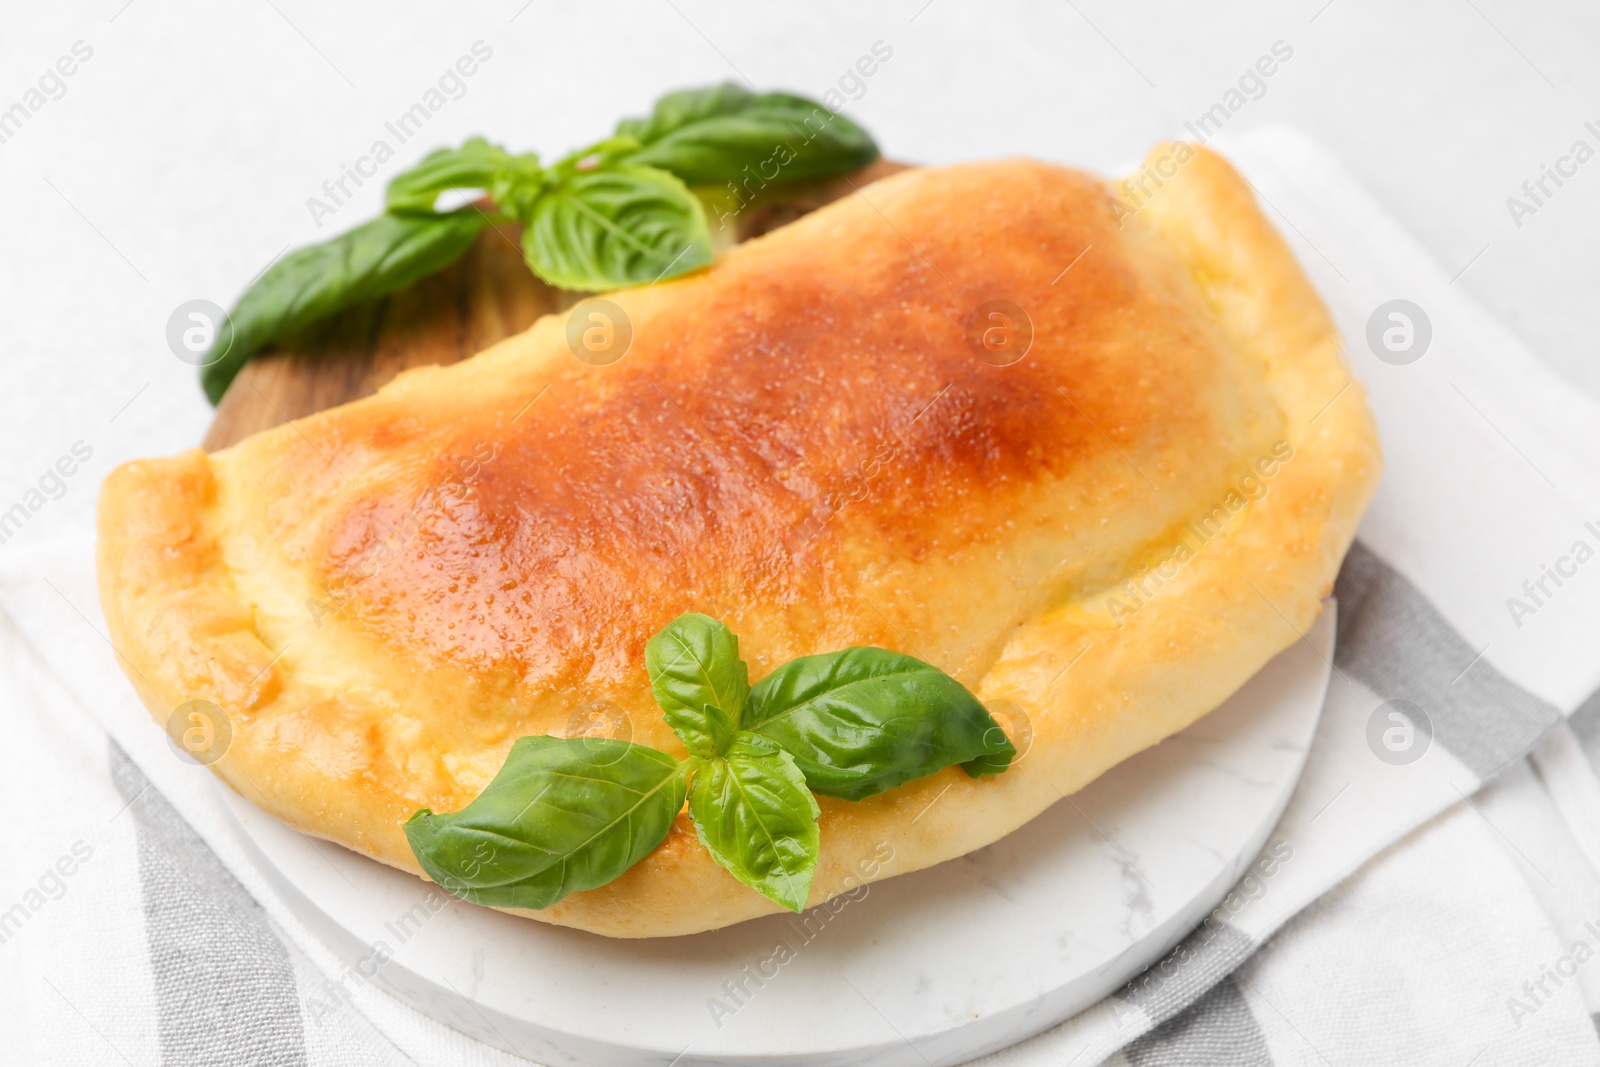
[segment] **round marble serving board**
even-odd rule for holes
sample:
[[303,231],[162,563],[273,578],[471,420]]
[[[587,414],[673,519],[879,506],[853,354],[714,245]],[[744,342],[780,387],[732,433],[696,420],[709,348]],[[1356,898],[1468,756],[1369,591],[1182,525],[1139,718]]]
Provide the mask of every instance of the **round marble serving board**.
[[1179,734],[1132,758],[994,845],[935,867],[874,884],[836,910],[824,904],[800,916],[773,916],[690,937],[618,941],[526,920],[447,898],[431,884],[290,828],[219,784],[217,793],[258,865],[289,908],[346,961],[345,986],[373,980],[420,1011],[483,1041],[542,1063],[633,1067],[704,1064],[941,1066],[965,1061],[1036,1034],[1100,1000],[1163,955],[1216,906],[1263,847],[1295,787],[1320,714],[1330,671],[1334,607],[1331,601],[1312,633],[1278,656],[1222,706]]

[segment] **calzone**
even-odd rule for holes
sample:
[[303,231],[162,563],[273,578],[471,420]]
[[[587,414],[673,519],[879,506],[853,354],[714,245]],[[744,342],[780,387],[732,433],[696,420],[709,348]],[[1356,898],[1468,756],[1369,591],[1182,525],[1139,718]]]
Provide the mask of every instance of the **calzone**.
[[[720,617],[737,633],[753,681],[790,658],[867,644],[912,654],[951,673],[989,707],[1020,753],[1007,773],[974,779],[955,766],[857,803],[821,797],[821,853],[809,902],[959,856],[1001,838],[1117,764],[1211,711],[1313,623],[1380,473],[1380,451],[1363,389],[1350,378],[1330,316],[1241,177],[1209,150],[1162,145],[1132,187],[1045,162],[1015,159],[903,171],[722,255],[706,270],[556,314],[461,364],[408,371],[371,397],[264,431],[226,450],[127,463],[108,477],[100,498],[98,562],[103,611],[127,674],[159,722],[190,701],[210,701],[226,715],[231,741],[213,770],[241,794],[297,828],[420,875],[401,827],[416,810],[457,811],[484,789],[519,736],[605,733],[684,755],[652,699],[642,656],[647,638],[685,611]],[[683,813],[666,841],[619,879],[527,916],[620,938],[690,934],[779,910],[714,863]]]

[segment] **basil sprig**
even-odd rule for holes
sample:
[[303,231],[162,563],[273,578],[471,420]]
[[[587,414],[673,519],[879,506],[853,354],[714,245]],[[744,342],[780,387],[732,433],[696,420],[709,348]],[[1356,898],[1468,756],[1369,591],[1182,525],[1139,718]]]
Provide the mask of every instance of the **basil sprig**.
[[973,777],[1005,771],[1016,751],[992,717],[958,681],[914,657],[864,646],[792,660],[751,688],[736,636],[722,623],[705,615],[685,613],[649,640],[645,657],[653,695],[690,756],[681,761],[647,746],[609,739],[528,737],[516,741],[504,766],[481,795],[456,814],[436,815],[423,808],[406,823],[407,838],[424,871],[447,890],[479,904],[536,909],[547,907],[573,891],[598,887],[618,877],[664,841],[687,795],[689,819],[713,859],[742,882],[796,913],[804,908],[816,867],[820,842],[816,793],[857,801],[958,763]]
[[[478,136],[455,148],[440,148],[388,183],[384,215],[328,242],[299,250],[274,264],[240,297],[202,367],[202,384],[209,399],[216,404],[240,369],[254,354],[317,321],[362,301],[386,295],[453,264],[490,221],[512,221],[524,225],[523,252],[530,270],[548,283],[565,289],[597,291],[652,283],[705,267],[713,258],[711,233],[700,198],[691,188],[740,183],[752,192],[772,184],[781,188],[845,174],[878,158],[878,147],[859,126],[812,100],[783,93],[754,94],[732,84],[667,94],[647,118],[623,120],[612,137],[571,153],[547,168],[534,153],[515,154]],[[488,213],[472,201],[485,198],[493,204]]]

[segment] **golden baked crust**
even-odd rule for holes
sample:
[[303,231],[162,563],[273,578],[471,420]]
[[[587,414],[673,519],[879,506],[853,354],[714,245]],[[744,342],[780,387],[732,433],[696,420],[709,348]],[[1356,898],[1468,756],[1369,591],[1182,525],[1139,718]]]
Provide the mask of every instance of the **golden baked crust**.
[[[1167,145],[1151,156],[1191,155],[1135,215],[1118,206],[1106,182],[1065,168],[1017,159],[904,172],[723,255],[711,269],[671,283],[611,294],[633,322],[632,350],[610,367],[575,360],[557,315],[459,365],[407,372],[375,396],[261,433],[226,451],[128,463],[108,477],[100,498],[99,576],[105,616],[134,683],[158,720],[189,699],[214,700],[230,717],[234,740],[215,770],[241,793],[302,829],[417,873],[401,825],[418,807],[455,811],[483,789],[517,736],[579,730],[596,700],[618,709],[633,740],[682,754],[651,699],[642,656],[646,638],[682,611],[707,611],[732,625],[756,680],[786,658],[866,643],[909,652],[950,671],[999,713],[1025,753],[1007,774],[974,781],[954,767],[857,804],[821,798],[822,849],[811,904],[865,881],[926,867],[997,840],[1125,758],[1183,728],[1226,698],[1315,619],[1379,473],[1379,449],[1362,389],[1348,377],[1330,317],[1239,177],[1215,154]],[[613,936],[656,936],[708,930],[778,909],[715,865],[682,814],[666,843],[617,881],[528,916]],[[1027,310],[1035,337],[1021,362],[997,367],[973,354],[981,304],[1003,298]]]

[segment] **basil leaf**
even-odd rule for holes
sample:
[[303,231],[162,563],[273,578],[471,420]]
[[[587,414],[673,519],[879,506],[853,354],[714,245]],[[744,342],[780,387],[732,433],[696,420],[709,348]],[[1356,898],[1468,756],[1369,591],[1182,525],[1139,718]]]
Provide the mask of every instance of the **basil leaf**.
[[809,894],[819,852],[819,808],[793,758],[773,743],[741,732],[722,757],[696,762],[689,794],[689,811],[700,839],[717,863],[776,903],[797,912],[803,910]]
[[667,721],[692,754],[708,758],[723,752],[731,741],[750,693],[747,666],[739,655],[738,638],[720,621],[702,614],[686,612],[650,639],[644,654],[653,693]]
[[450,190],[481,189],[489,193],[503,211],[516,217],[524,217],[538,193],[543,172],[536,153],[514,155],[481,137],[467,139],[460,149],[440,148],[431,153],[414,167],[391,180],[386,191],[386,210],[392,213],[413,214],[434,214],[439,195]]
[[912,657],[873,647],[853,647],[832,653],[798,658],[779,667],[753,688],[742,726],[776,742],[793,757],[814,792],[850,800],[860,800],[959,762],[974,776],[1002,771],[1015,750],[985,708],[955,679]]
[[816,101],[786,93],[753,94],[731,84],[663,96],[648,119],[626,120],[618,125],[617,134],[636,138],[644,146],[630,161],[668,169],[691,185],[714,185],[755,177],[763,182],[801,182],[847,173],[878,159],[879,151],[871,137],[859,126]]
[[545,191],[533,205],[524,236],[524,254],[531,269],[548,283],[565,289],[600,290],[650,283],[700,268],[713,260],[711,240],[702,205],[677,178],[661,170],[629,163],[570,173]]
[[658,98],[649,117],[620,120],[615,131],[618,136],[633,138],[641,144],[650,144],[687,125],[710,118],[736,113],[748,107],[757,95],[732,82],[718,85],[669,93]]
[[605,738],[561,738],[536,736],[517,739],[500,771],[482,793],[461,811],[443,815],[420,809],[405,825],[406,838],[423,870],[448,892],[487,906],[538,909],[550,906],[570,893],[602,886],[618,877],[663,842],[684,802],[686,787],[676,759],[646,746]]
[[971,777],[976,778],[1004,773],[1009,767],[1016,756],[1016,749],[1001,727],[997,724],[985,732],[985,741],[990,750],[984,754],[961,764],[962,768]]
[[207,396],[215,405],[243,365],[260,350],[321,319],[366,300],[398,290],[451,264],[465,251],[486,223],[480,214],[470,211],[439,216],[411,217],[383,215],[332,240],[295,251],[271,265],[239,299],[217,335],[211,351],[221,355],[202,369],[201,380]]

